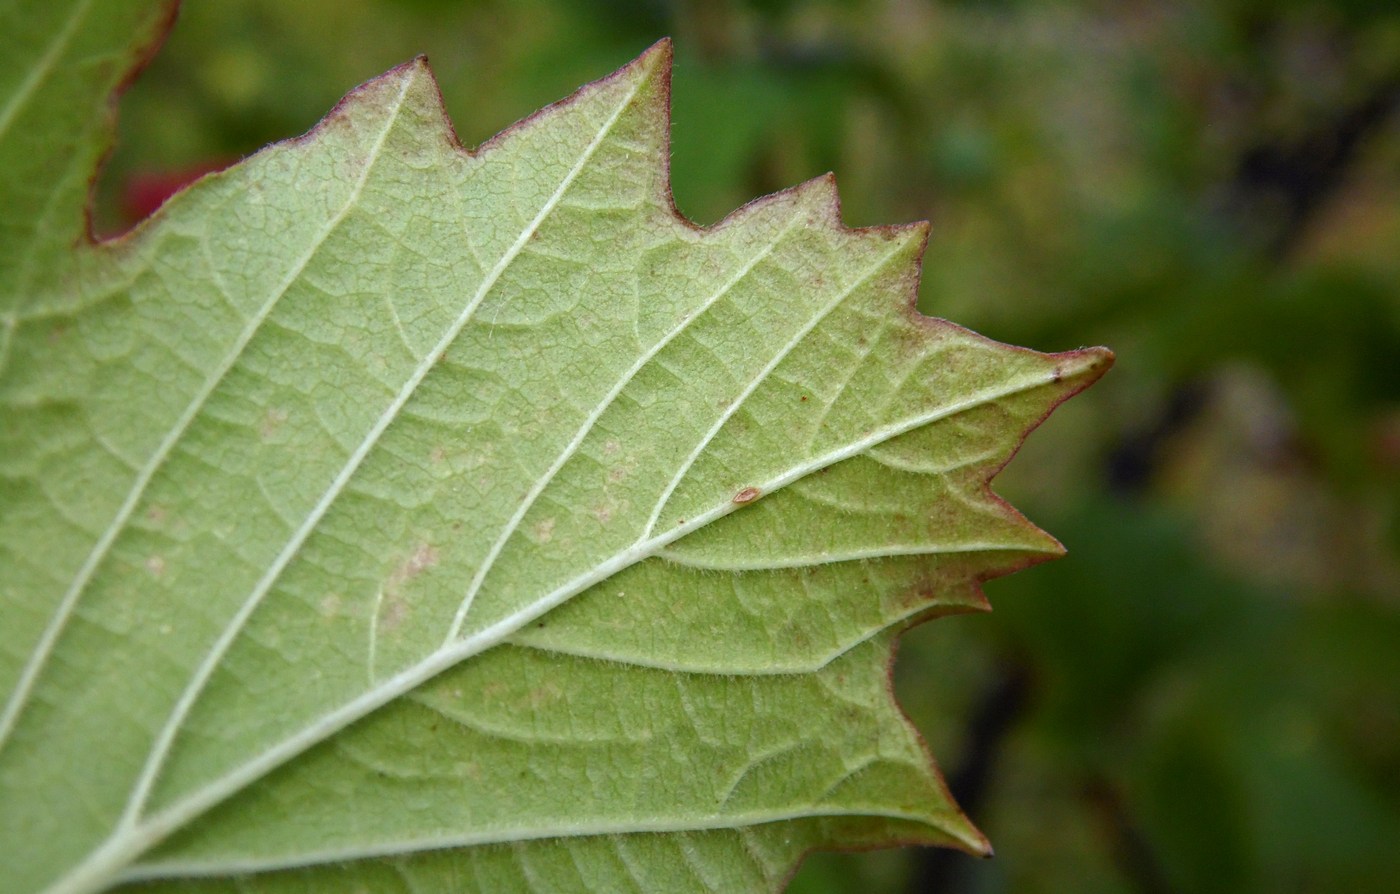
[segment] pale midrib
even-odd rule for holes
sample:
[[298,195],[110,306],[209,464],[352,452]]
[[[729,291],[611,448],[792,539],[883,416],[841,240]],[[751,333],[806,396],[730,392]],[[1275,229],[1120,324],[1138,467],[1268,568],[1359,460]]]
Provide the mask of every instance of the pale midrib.
[[341,208],[328,222],[239,334],[231,349],[197,392],[138,473],[116,514],[90,552],[60,602],[26,664],[0,718],[0,750],[4,747],[43,669],[87,586],[129,521],[153,479],[218,387],[234,367],[281,299],[301,275],[328,238],[356,204],[406,94],[411,78],[406,78],[397,102],[365,163],[363,171]]
[[[141,852],[244,787],[356,721],[457,664],[505,641],[512,633],[590,587],[655,554],[658,550],[740,508],[729,500],[649,540],[641,540],[526,607],[446,648],[441,648],[419,663],[385,679],[380,686],[345,704],[246,763],[145,819],[130,832],[147,843],[130,852],[130,856]],[[965,400],[872,432],[867,437],[797,466],[763,484],[763,492],[772,492],[826,466],[832,465],[916,428],[1056,381],[1049,374],[980,393]]]
[[896,471],[932,476],[948,474],[982,464],[998,454],[996,450],[985,450],[972,457],[949,463],[925,465],[896,457],[880,451],[871,451],[867,453],[867,458],[876,463]]
[[443,645],[448,646],[459,637],[471,605],[500,554],[517,530],[520,523],[539,497],[566,463],[572,458],[596,424],[638,374],[662,351],[752,272],[759,263],[769,256],[801,217],[796,212],[781,231],[699,306],[689,311],[682,320],[637,359],[588,415],[572,439],[544,475],[540,476],[501,532],[471,581]]
[[1031,547],[989,542],[973,542],[950,544],[916,544],[825,552],[767,560],[736,561],[691,557],[669,550],[658,551],[657,557],[674,564],[694,569],[733,572],[744,572],[778,570],[874,559],[982,552],[1000,552],[1025,550]]
[[867,270],[848,288],[837,293],[836,297],[808,319],[788,341],[752,379],[713,424],[680,466],[657,501],[644,529],[643,538],[652,534],[666,505],[677,488],[704,451],[728,422],[768,377],[805,338],[813,330],[857,289],[862,286],[905,246],[898,242],[895,247]]
[[[405,856],[446,849],[531,842],[542,840],[638,834],[682,834],[690,832],[727,831],[775,823],[834,817],[865,817],[904,821],[937,828],[930,816],[880,809],[837,809],[810,807],[795,809],[727,814],[693,820],[660,818],[623,822],[600,822],[511,830],[496,830],[479,833],[388,842],[355,850],[326,850],[293,858],[261,860],[157,863],[136,865],[116,879],[117,883],[145,882],[166,879],[218,877],[250,873],[309,868],[355,860]],[[949,830],[939,828],[944,834],[953,835]]]
[[10,128],[22,110],[32,99],[55,66],[91,7],[92,0],[82,0],[73,7],[73,12],[47,49],[0,112],[0,142],[5,139]]
[[701,676],[734,677],[765,677],[788,676],[817,673],[887,630],[924,613],[939,604],[932,603],[918,605],[901,614],[889,617],[857,638],[809,662],[781,664],[766,660],[763,666],[741,667],[728,664],[720,665],[690,664],[652,660],[623,654],[525,641],[511,640],[510,645],[514,648],[561,655],[588,660],[608,662],[646,669]]
[[[456,319],[410,377],[361,442],[221,634],[198,668],[160,732],[114,833],[79,866],[51,888],[50,892],[88,890],[92,884],[101,884],[137,855],[143,853],[188,819],[208,809],[247,783],[235,785],[213,798],[189,798],[175,805],[197,803],[199,808],[172,823],[158,820],[171,814],[171,808],[145,821],[139,818],[182,724],[224,655],[260,603],[378,441],[431,370],[439,356],[453,343],[496,282],[553,210],[634,99],[644,80],[639,77],[544,205],[486,277]],[[400,690],[377,704],[382,704],[406,690]],[[405,82],[400,101],[411,80]]]

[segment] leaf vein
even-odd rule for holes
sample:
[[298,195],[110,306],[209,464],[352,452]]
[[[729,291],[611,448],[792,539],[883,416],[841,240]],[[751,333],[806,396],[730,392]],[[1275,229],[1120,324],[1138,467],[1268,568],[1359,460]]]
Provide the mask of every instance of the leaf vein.
[[[343,705],[241,765],[147,818],[129,834],[133,841],[106,844],[94,858],[110,859],[112,865],[126,865],[104,852],[113,852],[128,859],[144,851],[185,823],[335,733],[447,669],[502,642],[523,625],[548,612],[583,590],[650,556],[663,547],[735,510],[731,501],[726,501],[651,540],[641,540],[524,608],[447,648],[440,648],[412,666],[383,681],[380,686]],[[1048,373],[1043,377],[1023,378],[1001,387],[986,390],[954,404],[942,406],[870,433],[867,437],[793,468],[769,481],[763,488],[769,493],[821,468],[854,455],[927,423],[1054,382]]]
[[[271,585],[270,577],[279,574],[289,557],[285,549],[224,631],[196,670],[168,719],[159,732],[118,823],[118,831],[132,826],[143,809],[180,727],[207,680],[266,588]],[[288,291],[315,254],[354,207],[395,124],[412,81],[412,77],[405,77],[393,106],[365,161],[355,186],[345,202],[317,240],[283,281],[274,298],[265,305],[262,313],[253,322],[219,374],[220,379],[227,373],[279,298]],[[299,536],[304,538],[311,515],[293,535],[294,544]]]
[[736,814],[717,814],[693,819],[652,818],[626,822],[599,820],[530,829],[501,829],[465,834],[418,838],[360,846],[356,849],[327,850],[300,855],[296,857],[213,861],[174,861],[133,865],[118,877],[117,882],[123,884],[182,878],[205,878],[314,867],[349,861],[411,855],[438,850],[496,845],[524,846],[535,841],[592,837],[617,836],[621,845],[635,835],[696,833],[714,831],[725,831],[803,819],[850,817],[876,817],[928,825],[928,818],[917,814],[886,810],[847,810],[807,807]]
[[588,415],[572,439],[558,455],[550,467],[533,485],[496,540],[468,587],[467,593],[454,619],[444,645],[449,644],[459,637],[472,603],[502,551],[516,533],[523,518],[562,468],[575,454],[596,424],[641,371],[659,355],[663,349],[683,333],[700,317],[747,277],[761,261],[768,257],[788,234],[801,216],[796,213],[783,229],[698,307],[686,313],[680,321],[639,358],[617,381],[607,394]]
[[20,112],[33,98],[42,83],[49,75],[87,15],[93,0],[81,0],[75,5],[72,13],[56,37],[0,111],[0,140],[4,139]]
[[821,553],[765,560],[759,559],[743,560],[691,557],[673,550],[658,550],[656,557],[677,565],[700,570],[734,572],[738,573],[772,571],[857,561],[910,556],[925,556],[963,553],[1007,551],[1015,548],[1005,544],[972,542],[955,544],[927,544],[895,545]]
[[859,277],[852,285],[841,291],[806,322],[749,382],[729,405],[681,464],[657,501],[644,530],[643,539],[652,536],[664,508],[689,471],[724,426],[789,354],[831,313],[852,293],[899,253],[902,245],[896,243],[896,247],[882,257]]
[[[640,81],[629,90],[543,206],[499,260],[446,332],[411,376],[365,437],[221,634],[194,675],[158,736],[117,828],[112,837],[77,871],[91,871],[88,864],[102,853],[105,860],[116,862],[110,854],[131,859],[155,844],[188,819],[202,812],[266,771],[259,771],[248,777],[236,771],[222,778],[226,785],[211,784],[152,818],[139,819],[180,727],[220,661],[249,618],[381,436],[430,371],[434,360],[455,340],[494,285],[569,188],[640,90]],[[299,744],[311,735],[317,741],[340,727],[325,728],[326,718],[283,743],[294,746],[283,758],[284,748],[269,749],[260,760],[249,761],[245,768],[277,765],[306,746]],[[385,684],[389,696],[379,701],[373,689],[329,716],[336,719],[348,708],[372,703],[375,708],[406,690],[392,687],[406,676],[401,671]],[[411,81],[406,78],[391,119],[396,116]],[[386,128],[375,148],[376,156],[388,132]],[[430,659],[409,671],[433,664]]]
[[372,165],[368,163],[345,205],[329,221],[299,260],[240,332],[231,349],[205,381],[137,474],[116,514],[85,559],[61,600],[24,667],[0,717],[0,750],[6,744],[31,693],[78,601],[120,534],[126,527],[150,484],[214,392],[234,367],[277,304],[346,215],[359,195]]

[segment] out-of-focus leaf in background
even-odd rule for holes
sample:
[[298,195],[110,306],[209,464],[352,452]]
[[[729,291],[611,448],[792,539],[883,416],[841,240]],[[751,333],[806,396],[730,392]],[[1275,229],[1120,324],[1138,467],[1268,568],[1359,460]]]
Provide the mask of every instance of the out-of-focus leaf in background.
[[940,851],[818,856],[794,880],[793,891],[1238,892],[1389,890],[1400,872],[1400,352],[1400,6],[1368,0],[1131,0],[1125,3],[895,0],[537,0],[458,3],[441,0],[246,0],[187,5],[170,43],[123,102],[122,141],[101,184],[100,228],[123,228],[122,196],[142,179],[223,163],[312,124],[344,89],[419,52],[429,53],[463,141],[472,144],[668,33],[678,39],[673,164],[677,204],[695,220],[712,222],[746,199],[833,169],[842,183],[850,225],[930,218],[935,228],[925,265],[922,307],[1005,341],[1051,350],[1075,342],[1113,344],[1119,372],[1047,424],[1000,480],[1002,492],[1065,540],[1070,559],[989,586],[994,616],[925,627],[908,634],[896,671],[903,700],[944,761],[960,799],[998,848],[993,862]]

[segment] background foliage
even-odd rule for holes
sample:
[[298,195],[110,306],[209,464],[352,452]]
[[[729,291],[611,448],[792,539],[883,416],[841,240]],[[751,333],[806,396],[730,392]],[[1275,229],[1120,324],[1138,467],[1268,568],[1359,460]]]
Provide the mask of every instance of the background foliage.
[[896,672],[902,700],[943,761],[956,793],[999,850],[989,863],[942,851],[816,856],[795,879],[793,891],[1238,892],[1392,890],[1400,868],[1400,459],[1400,8],[1380,0],[1197,0],[932,2],[928,0],[527,0],[309,0],[301,2],[188,3],[168,44],[123,102],[121,142],[100,185],[97,228],[116,232],[150,209],[172,182],[308,128],[350,87],[420,52],[428,52],[463,142],[475,145],[521,115],[624,63],[664,33],[676,37],[674,184],[679,208],[705,224],[751,198],[834,169],[850,225],[932,219],[921,306],[998,339],[1049,351],[1106,343],[1119,353],[1118,369],[1103,384],[1059,411],[999,480],[999,490],[1069,546],[1071,558],[989,585],[995,615],[942,621],[908,635]]

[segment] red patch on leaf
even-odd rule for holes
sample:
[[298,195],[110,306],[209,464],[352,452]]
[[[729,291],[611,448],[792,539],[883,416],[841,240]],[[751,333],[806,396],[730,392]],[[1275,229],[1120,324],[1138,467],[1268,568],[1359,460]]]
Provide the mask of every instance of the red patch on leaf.
[[136,172],[129,177],[122,192],[121,212],[125,220],[133,224],[147,218],[177,192],[205,175],[222,170],[230,165],[230,160],[204,162],[179,169]]

